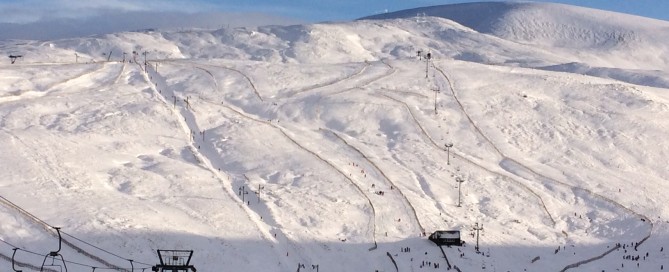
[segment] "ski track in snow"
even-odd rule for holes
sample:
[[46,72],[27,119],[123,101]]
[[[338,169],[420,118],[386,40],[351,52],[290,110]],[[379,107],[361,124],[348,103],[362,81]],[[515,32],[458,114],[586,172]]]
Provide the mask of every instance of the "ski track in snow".
[[[535,180],[544,179],[565,187],[585,192],[595,198],[597,198],[614,205],[620,209],[642,219],[649,224],[648,234],[638,241],[638,245],[642,245],[652,234],[654,226],[653,222],[648,217],[637,212],[611,199],[587,189],[565,183],[544,175],[506,155],[487,137],[472,119],[459,99],[456,92],[451,78],[440,68],[433,64],[433,66],[447,81],[452,94],[461,111],[469,121],[474,128],[503,159],[500,165],[504,170],[512,174],[517,175],[507,167],[503,166],[505,160],[517,166],[528,171],[535,176]],[[560,271],[565,271],[569,269],[577,267],[582,264],[595,261],[613,252],[615,250],[607,250],[606,252],[596,257],[589,258],[583,261],[568,265]]]
[[[301,149],[315,156],[320,160],[327,164],[338,172],[357,188],[360,193],[365,196],[372,209],[373,214],[372,217],[376,217],[376,210],[371,199],[365,194],[363,189],[332,163],[302,145],[293,138],[288,135],[285,130],[273,123],[255,118],[248,115],[226,105],[222,105],[247,119],[248,119],[271,126],[278,130],[289,140],[295,144]],[[419,233],[424,233],[425,229],[418,218],[415,209],[407,197],[402,193],[400,188],[391,181],[385,173],[372,161],[358,149],[352,146],[339,135],[331,131],[329,131],[348,146],[353,149],[367,160],[384,178],[391,186],[395,187],[403,199],[403,205],[408,206],[410,208],[413,221],[417,224]],[[389,76],[395,73],[396,69],[384,61],[380,61],[389,69],[383,74],[369,79],[357,88],[363,87],[381,79]],[[216,78],[211,71],[201,67],[196,64],[192,63],[192,67],[203,71],[209,75],[212,79],[214,87],[218,88],[219,84]],[[374,222],[372,230],[373,229],[374,244],[376,245],[376,225]],[[217,66],[207,66],[210,67],[229,69],[230,68]],[[319,84],[321,87],[328,86],[328,84]],[[208,101],[210,103],[215,104],[215,102]],[[248,76],[246,76],[247,80],[250,80]],[[352,77],[348,77],[349,81]],[[343,82],[343,80],[338,81],[339,82]],[[240,73],[238,70],[234,70]]]
[[361,75],[370,67],[371,63],[366,60],[359,70],[354,73],[328,82],[324,82],[305,87],[295,90],[285,95],[282,99],[292,98],[296,96],[302,96],[306,93],[315,91],[322,88],[332,86],[341,82],[350,81],[357,77]]
[[[223,69],[235,72],[245,78],[248,83],[253,91],[256,97],[262,102],[264,102],[264,100],[251,79],[247,74],[238,69],[226,66],[208,64],[204,64],[195,62],[186,61],[182,62],[180,61],[174,62],[176,61],[170,61],[170,63],[175,64],[179,64],[183,63],[204,71],[208,73],[209,75],[213,77],[213,74],[205,68],[199,67],[202,66],[216,68]],[[163,61],[162,63],[168,63]]]
[[[452,83],[450,79],[443,71],[435,66],[432,66],[440,72],[449,83],[449,88],[450,88],[454,98],[457,102],[461,109],[461,110],[475,130],[500,156],[506,160],[514,163],[531,172],[539,178],[551,179],[537,173],[533,170],[505,156],[480,129],[466,112],[463,105],[460,102],[452,86]],[[329,164],[336,169],[336,167],[311,151],[305,148],[292,138],[283,130],[270,122],[256,119],[231,108],[226,106],[229,109],[249,119],[269,125],[279,130],[283,135],[302,149],[313,154],[323,161]],[[371,84],[372,83],[394,73],[396,69],[384,62],[390,69],[383,75],[375,77],[369,80],[361,86],[352,88],[338,92],[340,93]],[[371,164],[374,165],[376,170],[383,176],[384,176],[386,181],[392,183],[382,171],[359,150],[352,146],[337,134],[331,131],[329,132],[333,134],[347,145],[355,150]],[[404,102],[395,99],[389,96],[383,95],[387,98],[403,104],[405,106],[416,123],[436,148],[438,148],[438,146],[421,126],[419,121],[414,117],[412,112]],[[419,220],[415,210],[406,196],[400,192],[410,207],[412,208],[415,220],[421,230],[421,233],[425,231]],[[535,196],[539,197],[541,204],[551,220],[555,224],[553,217],[547,209],[541,197],[528,187],[522,186],[525,190],[530,190]],[[214,75],[209,71],[200,67],[195,67],[204,71],[211,76],[215,86],[219,86]],[[454,151],[454,155],[479,167],[486,168],[473,162],[458,154]],[[591,258],[585,261],[578,262],[578,265],[599,259],[612,251],[607,251],[605,254],[598,258]],[[564,270],[578,266],[576,264],[573,264],[566,266]],[[365,195],[369,202],[373,210],[375,210],[370,199]],[[516,182],[517,185],[522,185],[522,183],[514,179],[510,179]],[[580,188],[572,187],[574,188],[583,190],[592,194],[591,192]],[[646,236],[640,243],[642,243],[650,236]],[[497,173],[490,169],[484,169],[490,172]],[[345,178],[346,175],[337,169]],[[356,185],[361,193],[364,194],[362,190]],[[505,179],[510,178],[505,175],[502,176]],[[567,186],[569,185],[555,181],[553,181]],[[604,200],[611,201],[602,197]],[[249,80],[248,76],[244,76]],[[327,86],[327,84],[323,84],[323,86]],[[647,217],[643,216],[642,217],[647,219]],[[623,208],[622,205],[617,204]]]
[[[262,225],[264,224],[253,211],[241,202],[241,199],[237,198],[227,180],[212,164],[218,159],[208,157],[204,154],[198,151],[195,140],[190,137],[192,131],[201,131],[196,125],[196,119],[194,114],[190,113],[190,107],[186,108],[181,107],[178,111],[170,107],[170,103],[167,102],[167,98],[170,94],[174,95],[174,92],[169,90],[166,80],[161,77],[156,71],[150,69],[152,76],[156,78],[156,83],[152,84],[148,74],[145,74],[145,79],[166,107],[172,110],[179,117],[179,121],[185,133],[189,135],[188,139],[191,144],[190,148],[195,156],[199,158],[202,163],[220,182],[228,196],[238,204],[238,207],[244,211],[248,219],[255,223],[255,227],[260,231],[266,241],[270,242],[277,241],[267,229],[263,229]],[[160,92],[155,87],[160,85],[165,86]],[[278,257],[282,255],[276,247],[274,247]],[[287,269],[285,262],[283,267]],[[282,237],[288,237],[284,235]]]
[[[362,188],[333,163],[325,159],[320,155],[310,150],[305,147],[292,137],[287,134],[284,129],[271,122],[259,119],[243,112],[228,105],[216,103],[212,101],[203,100],[209,103],[219,105],[248,120],[268,126],[269,126],[278,131],[288,140],[293,143],[302,150],[314,156],[318,159],[323,162],[336,171],[341,174],[341,176],[348,180],[367,201],[371,208],[372,212],[372,220],[370,220],[370,228],[372,232],[371,236],[374,244],[377,245],[376,216],[376,209],[373,204],[372,201]],[[198,69],[202,69],[209,75],[210,75],[215,86],[219,86],[218,81],[214,75],[208,70],[198,67]],[[275,228],[280,229],[276,225]],[[284,237],[288,237],[285,234]]]
[[331,96],[337,95],[339,95],[358,89],[362,89],[368,86],[373,83],[381,80],[381,79],[389,77],[396,72],[396,69],[385,61],[383,60],[378,61],[388,68],[383,74],[375,76],[366,80],[361,83],[363,84],[357,84],[357,85],[353,87],[347,88],[343,90],[332,92],[328,92],[322,94],[326,95]]
[[418,216],[414,207],[406,196],[396,184],[382,171],[380,167],[363,152],[359,149],[354,146],[347,141],[340,135],[333,131],[327,130],[334,135],[347,146],[352,149],[357,153],[370,165],[375,169],[378,174],[380,174],[387,183],[398,192],[402,199],[402,204],[406,207],[407,205],[410,209],[410,212],[406,212],[411,215],[412,219],[415,220],[415,224],[417,224],[419,233],[424,233],[425,229],[418,218]]
[[[372,210],[372,220],[370,221],[372,233],[373,244],[376,245],[376,225],[374,220],[376,212],[375,208],[370,199],[364,193],[360,187],[349,178],[338,168],[332,163],[326,160],[316,153],[306,148],[293,138],[288,135],[282,128],[268,121],[258,119],[242,112],[227,105],[223,105],[204,99],[201,100],[214,104],[219,105],[233,112],[241,117],[251,121],[269,126],[277,130],[287,139],[295,144],[299,148],[314,156],[341,174],[345,178],[350,181],[367,200]],[[311,262],[308,257],[304,257],[303,250],[296,250],[298,247],[296,243],[289,238],[289,236],[284,233],[282,229],[277,226],[272,226],[273,229],[280,234],[293,249],[291,252],[298,252],[303,263],[309,263]],[[191,64],[195,69],[199,69],[206,73],[212,78],[213,84],[217,89],[219,85],[216,78],[210,70],[197,66],[199,64]],[[258,215],[253,210],[245,208],[242,202],[241,205],[253,221],[258,220],[250,214]],[[251,86],[255,87],[250,80],[250,78],[239,71],[235,69],[229,69],[228,67],[210,66],[216,68],[222,68],[235,71],[245,76],[246,79],[250,81]],[[207,158],[209,162],[213,160],[196,151],[193,151],[198,153],[197,156]],[[257,221],[256,224],[261,231],[262,229],[261,224]],[[241,200],[232,194],[230,196],[239,201]],[[272,237],[268,233],[264,233],[266,237]],[[277,256],[281,256],[281,254],[277,249]],[[281,252],[288,251],[284,248]],[[200,131],[197,127],[194,131]],[[194,145],[192,150],[196,150]],[[211,172],[215,172],[212,168]],[[277,220],[270,219],[275,222]]]
[[[76,75],[73,77],[64,80],[59,82],[54,83],[46,87],[43,92],[48,93],[54,89],[62,85],[64,85],[76,80],[89,76],[105,68],[106,64],[104,63],[96,63],[95,67],[96,66],[100,66],[96,69],[91,71],[85,71],[80,74]],[[91,65],[89,64],[82,64],[85,65]]]
[[125,72],[126,67],[126,63],[124,62],[123,61],[122,67],[118,75],[114,81],[114,85],[119,84],[121,79]]
[[[554,217],[548,210],[546,206],[542,197],[536,192],[529,187],[520,182],[515,179],[488,168],[476,162],[469,158],[464,155],[458,154],[456,150],[451,150],[451,154],[455,157],[460,159],[469,164],[485,171],[492,174],[500,177],[504,180],[510,181],[519,186],[526,191],[537,198],[545,213],[548,218],[554,226],[556,223]],[[410,108],[405,102],[384,94],[380,95],[380,96],[396,102],[402,104],[409,113],[417,127],[421,130],[422,134],[427,138],[427,142],[431,143],[434,148],[441,150],[441,148],[425,130],[413,113]]]
[[[19,100],[24,101],[32,99],[36,99],[46,97],[53,94],[60,95],[69,95],[74,94],[77,92],[69,91],[67,89],[68,84],[74,84],[77,80],[87,79],[107,69],[112,68],[106,63],[96,63],[97,68],[93,70],[88,70],[61,81],[55,82],[47,86],[43,90],[37,91],[29,91],[23,92],[18,95],[6,96],[0,96],[0,103],[7,102],[17,101]],[[110,85],[110,82],[97,82],[97,86],[101,86]],[[78,64],[75,66],[82,66],[84,65],[89,66],[92,64]],[[119,75],[122,73],[122,69]]]

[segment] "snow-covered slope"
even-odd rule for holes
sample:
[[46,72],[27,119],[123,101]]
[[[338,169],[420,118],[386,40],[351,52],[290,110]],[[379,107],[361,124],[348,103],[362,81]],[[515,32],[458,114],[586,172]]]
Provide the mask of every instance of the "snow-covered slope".
[[[490,3],[425,8],[443,15],[452,12],[470,20],[437,17],[367,20],[344,23],[169,32],[136,32],[54,41],[2,41],[1,52],[26,56],[15,64],[0,64],[0,266],[9,267],[13,248],[23,271],[39,269],[46,253],[59,248],[52,225],[64,228],[63,254],[70,272],[112,267],[146,269],[157,262],[156,249],[195,249],[192,263],[201,271],[402,271],[445,270],[450,264],[464,271],[658,271],[669,260],[663,250],[669,241],[667,194],[669,144],[663,139],[669,132],[669,79],[664,59],[650,61],[631,57],[643,47],[660,54],[669,38],[647,39],[645,35],[665,22],[597,24],[608,16],[618,21],[629,16],[550,4],[502,4]],[[554,22],[568,15],[579,28],[598,33],[624,27],[640,34],[627,45],[590,42],[565,27],[541,27],[537,13]],[[444,229],[462,230],[465,247],[444,248],[444,254],[422,234]],[[516,24],[553,35],[505,35],[502,27]],[[435,57],[429,64],[415,56],[418,50],[430,51]],[[482,226],[480,253],[476,253],[474,226]],[[488,14],[475,25],[473,14]],[[60,260],[47,258],[46,264],[58,264]],[[509,19],[525,14],[527,21]],[[129,62],[120,62],[124,51]]]
[[[48,42],[13,41],[4,43],[0,49],[4,54],[25,54],[24,63],[45,61],[70,62],[78,55],[81,62],[112,60],[120,60],[124,52],[129,56],[133,51],[142,54],[146,51],[148,59],[213,58],[254,60],[275,63],[338,63],[390,58],[412,58],[418,50],[429,50],[438,58],[448,58],[490,64],[538,68],[557,67],[567,72],[582,73],[585,66],[591,69],[588,74],[622,80],[626,77],[617,76],[619,72],[611,73],[612,69],[623,69],[632,78],[647,77],[669,69],[669,47],[665,42],[669,37],[669,22],[616,13],[557,4],[535,3],[509,3],[491,2],[436,6],[374,16],[369,18],[390,20],[364,20],[347,23],[283,26],[270,26],[251,28],[229,28],[210,31],[200,30],[161,32],[154,31],[121,33],[81,39],[71,39]],[[660,79],[650,86],[666,86]],[[635,80],[629,83],[644,84],[644,81]]]
[[420,8],[366,17],[368,19],[411,18],[419,21],[424,16],[433,16],[449,19],[480,32],[523,44],[529,44],[577,56],[592,65],[617,67],[623,62],[626,67],[636,69],[666,69],[669,58],[669,47],[665,42],[669,37],[669,22],[625,14],[559,4],[523,2],[489,2],[484,3],[470,3]]

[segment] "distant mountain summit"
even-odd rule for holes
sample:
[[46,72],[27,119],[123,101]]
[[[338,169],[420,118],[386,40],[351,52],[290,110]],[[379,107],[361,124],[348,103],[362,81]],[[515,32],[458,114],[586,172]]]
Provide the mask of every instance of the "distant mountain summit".
[[424,16],[440,17],[448,19],[481,33],[490,34],[508,40],[528,44],[574,48],[588,48],[595,47],[599,49],[620,46],[632,46],[657,41],[657,35],[661,35],[661,40],[667,40],[669,29],[669,22],[626,14],[561,4],[524,2],[478,2],[417,8],[382,14],[361,18],[361,20],[379,19],[414,18],[419,20]]
[[362,18],[359,20],[366,20],[408,18],[414,17],[418,20],[425,16],[439,17],[451,20],[482,33],[491,33],[496,21],[503,17],[504,15],[525,4],[508,2],[479,2],[477,3],[469,3],[442,5],[416,8],[374,15]]

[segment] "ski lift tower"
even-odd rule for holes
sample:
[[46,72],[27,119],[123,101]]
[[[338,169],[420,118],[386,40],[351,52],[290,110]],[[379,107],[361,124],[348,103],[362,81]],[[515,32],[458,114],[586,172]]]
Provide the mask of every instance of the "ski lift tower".
[[9,55],[10,61],[11,59],[11,64],[14,64],[15,63],[17,59],[22,58],[22,55]]
[[152,267],[152,271],[157,272],[187,272],[189,271],[196,272],[195,266],[190,265],[190,261],[193,254],[193,250],[162,250],[158,249],[157,251],[160,259],[160,263]]

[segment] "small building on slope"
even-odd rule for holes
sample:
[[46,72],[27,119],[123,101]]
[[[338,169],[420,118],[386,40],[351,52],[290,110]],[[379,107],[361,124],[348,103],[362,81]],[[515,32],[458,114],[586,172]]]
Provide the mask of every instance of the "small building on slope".
[[444,230],[436,231],[429,236],[429,240],[440,246],[446,245],[447,246],[462,246],[465,242],[461,240],[460,231],[456,230],[450,230],[446,231]]

